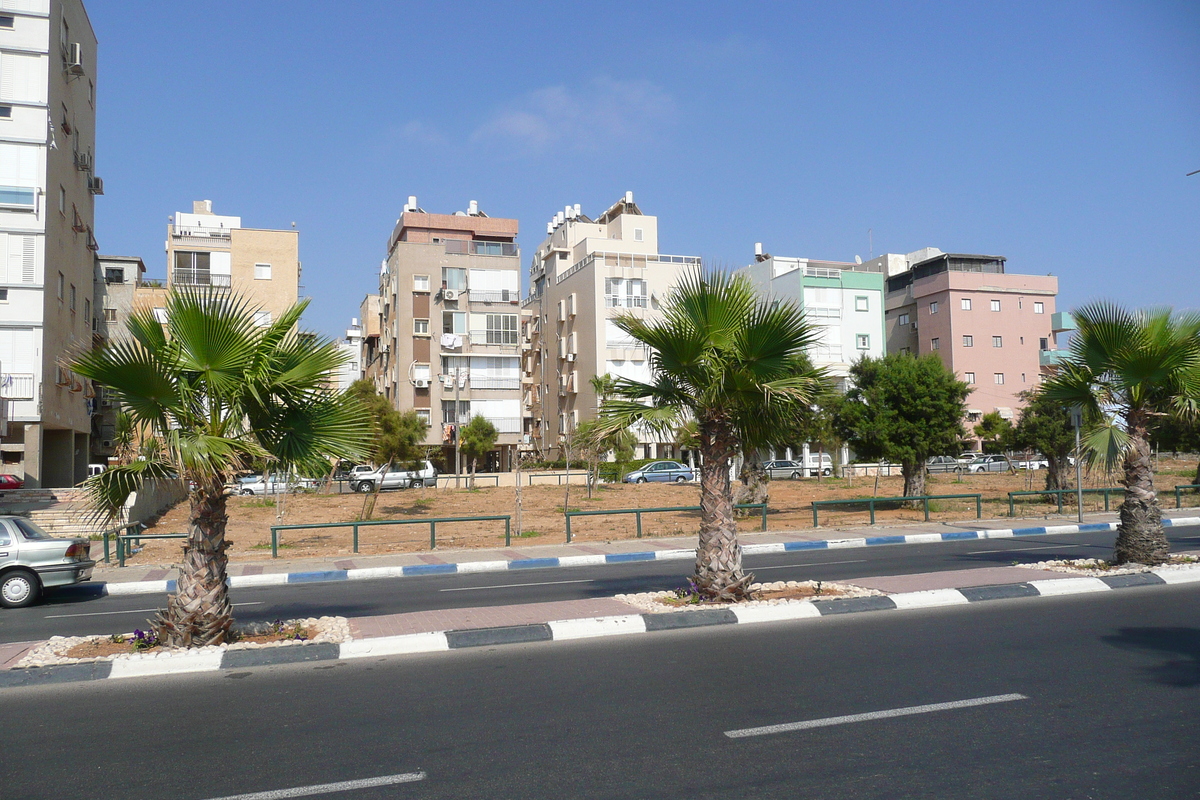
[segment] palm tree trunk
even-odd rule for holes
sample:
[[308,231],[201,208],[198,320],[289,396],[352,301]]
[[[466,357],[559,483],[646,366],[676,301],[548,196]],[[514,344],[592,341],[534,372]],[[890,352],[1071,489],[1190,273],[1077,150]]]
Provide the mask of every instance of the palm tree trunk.
[[226,642],[234,620],[226,582],[227,565],[225,531],[227,521],[224,488],[220,481],[213,481],[201,487],[192,495],[189,522],[189,537],[185,546],[175,593],[169,596],[165,612],[159,612],[155,622],[159,637],[166,645],[176,647],[199,647]]
[[1154,488],[1151,453],[1147,437],[1147,418],[1138,412],[1131,412],[1127,419],[1127,429],[1130,435],[1130,447],[1123,462],[1124,476],[1120,481],[1125,487],[1124,501],[1119,509],[1120,519],[1113,559],[1119,564],[1131,562],[1149,565],[1163,564],[1169,557],[1169,545],[1162,526],[1161,511]]
[[749,596],[747,589],[754,576],[742,572],[742,551],[737,539],[737,529],[734,515],[732,486],[729,473],[731,459],[736,449],[736,443],[727,422],[717,421],[700,421],[701,479],[701,516],[694,583],[699,592],[708,599],[732,602]]

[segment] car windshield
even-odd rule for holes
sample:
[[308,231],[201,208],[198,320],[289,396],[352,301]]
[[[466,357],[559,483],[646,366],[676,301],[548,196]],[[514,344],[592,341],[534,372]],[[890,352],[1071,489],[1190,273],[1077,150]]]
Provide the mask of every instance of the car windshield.
[[40,541],[51,540],[54,538],[34,523],[23,518],[13,518],[12,521],[20,531],[23,538],[28,541]]

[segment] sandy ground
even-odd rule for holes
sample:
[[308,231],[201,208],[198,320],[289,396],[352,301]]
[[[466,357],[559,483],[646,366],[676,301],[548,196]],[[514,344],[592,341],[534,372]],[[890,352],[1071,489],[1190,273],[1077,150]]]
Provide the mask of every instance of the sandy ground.
[[[235,496],[229,499],[227,537],[233,543],[228,553],[233,561],[270,557],[270,526],[356,521],[364,506],[363,495],[289,495],[278,510],[274,499]],[[418,489],[382,492],[372,519],[419,521],[431,518],[515,514],[515,489],[487,487],[474,490]],[[874,479],[862,479],[778,480],[770,482],[768,527],[772,530],[812,528],[812,501],[900,495],[903,482],[900,477]],[[694,484],[616,484],[599,487],[589,500],[585,486],[570,486],[569,509],[582,511],[687,506],[699,505],[699,487]],[[513,529],[512,546],[565,542],[563,510],[565,487],[535,486],[522,488],[523,536]],[[1006,492],[1030,489],[1028,473],[994,473],[957,477],[953,475],[929,476],[929,494],[983,493],[985,518],[1008,515]],[[352,554],[351,528],[317,528],[281,532],[281,556],[292,558]],[[368,554],[429,550],[429,524],[370,525],[360,528],[360,553]],[[437,548],[478,548],[504,546],[503,521],[437,523]],[[636,537],[635,516],[631,514],[572,518],[574,541],[609,541]],[[697,512],[643,514],[644,536],[686,535],[696,532]],[[1158,481],[1164,505],[1173,506],[1173,485],[1192,482],[1194,462],[1162,462]],[[820,510],[821,528],[833,528],[868,524],[866,505]],[[973,499],[932,501],[931,520],[968,520],[976,516]],[[176,561],[182,544],[177,540],[150,542],[130,563],[167,563]],[[877,523],[916,522],[924,519],[922,510],[899,509],[894,504],[876,509]],[[168,512],[149,533],[170,533],[186,531],[187,503]],[[1035,517],[1055,512],[1055,505],[1037,498],[1018,509],[1018,516]],[[1103,510],[1102,496],[1085,496],[1086,510]],[[759,517],[748,517],[738,523],[743,530],[758,530]],[[1085,488],[1117,484],[1085,477]],[[1042,488],[1045,472],[1035,472],[1032,489]],[[1073,499],[1066,498],[1067,513],[1074,509]],[[1121,502],[1120,494],[1113,494],[1112,508]]]

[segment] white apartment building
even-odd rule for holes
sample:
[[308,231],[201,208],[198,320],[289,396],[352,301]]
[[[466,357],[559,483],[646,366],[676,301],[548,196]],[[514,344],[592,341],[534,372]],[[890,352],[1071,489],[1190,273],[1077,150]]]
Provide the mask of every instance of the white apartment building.
[[[594,221],[582,213],[580,205],[567,206],[547,224],[547,236],[534,253],[530,270],[530,293],[523,303],[524,391],[525,432],[530,448],[544,456],[565,457],[569,437],[579,423],[596,416],[598,398],[590,382],[591,376],[607,374],[642,381],[651,379],[647,350],[615,326],[611,318],[625,311],[648,317],[656,316],[671,289],[686,271],[700,268],[700,257],[659,254],[657,217],[643,214],[629,192]],[[642,435],[640,457],[674,456],[674,444]]]
[[9,407],[11,424],[0,444],[3,472],[17,474],[30,487],[68,487],[86,478],[94,389],[89,383],[70,373],[64,365],[72,354],[91,346],[93,325],[94,254],[98,248],[94,232],[94,197],[102,192],[102,181],[94,175],[97,41],[80,0],[1,0],[0,5],[0,370],[0,395]]
[[337,390],[344,391],[349,388],[351,384],[363,377],[362,360],[364,335],[364,331],[357,318],[353,318],[350,326],[346,331],[344,340],[337,343],[339,351],[347,358],[339,369],[337,379]]
[[763,252],[761,243],[755,243],[755,262],[738,271],[748,277],[762,296],[790,300],[803,309],[809,321],[820,327],[821,339],[808,353],[814,365],[823,368],[838,381],[842,390],[851,365],[862,356],[881,357],[886,353],[886,338],[884,328],[884,278],[882,265],[872,262],[867,264],[800,258],[777,257]]

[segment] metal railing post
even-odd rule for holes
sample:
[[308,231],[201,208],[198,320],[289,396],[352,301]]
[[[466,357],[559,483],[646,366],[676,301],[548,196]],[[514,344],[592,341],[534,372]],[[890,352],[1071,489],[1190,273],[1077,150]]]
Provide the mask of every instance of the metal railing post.
[[1110,491],[1106,489],[1104,493],[1105,505],[1105,510],[1106,512],[1110,511]]
[[[110,563],[109,536],[111,532],[111,529],[103,531],[103,542],[104,556],[103,558],[105,563]],[[1177,488],[1176,492],[1177,500],[1177,508],[1178,506],[1178,498],[1179,494]]]
[[928,496],[923,498],[924,518],[925,521],[929,521],[929,500]]
[[766,503],[762,503],[761,526],[761,531],[766,532],[768,528],[767,517],[768,508]]
[[815,528],[819,527],[818,516],[818,501],[813,501],[812,505],[813,521],[813,527]]
[[505,516],[505,546],[508,547],[511,545],[511,517]]
[[1056,493],[1057,501],[1057,513],[1061,515],[1063,512],[1063,491],[1059,489]]
[[870,524],[874,525],[876,520],[875,515],[875,500],[872,498],[869,502],[870,520]]
[[[1174,492],[1175,490],[1176,507],[1177,509],[1182,508],[1181,503],[1181,486],[1176,486]],[[105,545],[106,555],[105,560],[108,561],[107,554],[107,539]]]
[[570,512],[565,512],[565,516],[566,538],[567,543],[571,543],[572,539],[571,518]]
[[357,524],[353,526],[353,553],[359,553],[359,527]]
[[1015,499],[1012,493],[1009,493],[1008,499],[1009,503],[1010,517],[1015,517],[1015,506],[1014,501]]
[[642,538],[643,534],[642,527],[642,522],[641,511],[635,512],[636,524],[636,532],[637,538]]
[[982,494],[976,494],[977,520],[982,518]]
[[278,558],[278,531],[277,527],[271,527],[271,540],[272,558]]
[[430,550],[436,549],[436,521],[430,521]]
[[117,536],[117,544],[118,566],[123,568],[125,565],[125,555],[122,537],[119,533]]

